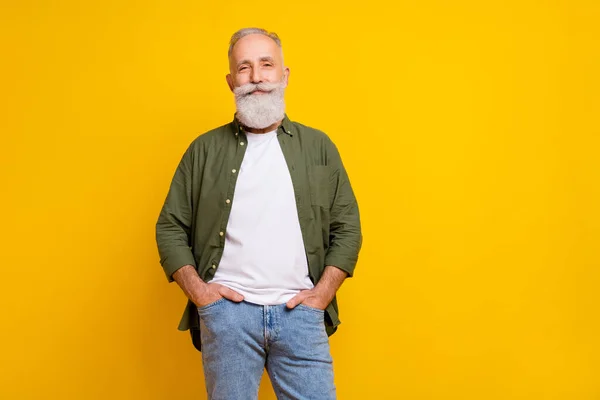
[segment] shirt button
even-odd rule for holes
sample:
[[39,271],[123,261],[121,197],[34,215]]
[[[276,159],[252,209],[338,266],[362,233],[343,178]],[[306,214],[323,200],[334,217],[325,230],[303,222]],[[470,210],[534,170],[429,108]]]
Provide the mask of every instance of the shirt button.
[[224,235],[224,232],[221,231],[220,233],[219,231],[219,235],[222,236]]
[[236,173],[236,169],[232,169],[232,173]]
[[243,146],[244,146],[245,143],[244,142],[240,142],[240,145]]
[[216,269],[216,265],[214,263],[211,268],[214,269]]
[[231,202],[230,199],[226,199],[226,203],[229,204]]

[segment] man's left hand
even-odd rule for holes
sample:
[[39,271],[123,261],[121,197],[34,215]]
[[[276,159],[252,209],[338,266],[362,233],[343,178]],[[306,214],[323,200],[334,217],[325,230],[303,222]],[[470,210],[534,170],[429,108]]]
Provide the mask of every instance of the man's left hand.
[[333,296],[319,290],[315,286],[315,288],[308,290],[304,290],[300,292],[286,303],[286,305],[289,309],[293,309],[299,304],[303,304],[307,306],[323,310],[327,307],[333,298]]
[[307,306],[323,310],[331,303],[343,281],[347,276],[346,272],[334,266],[326,266],[325,269],[316,286],[309,290],[300,291],[296,296],[289,300],[286,304],[289,309],[293,309],[299,304],[304,304]]

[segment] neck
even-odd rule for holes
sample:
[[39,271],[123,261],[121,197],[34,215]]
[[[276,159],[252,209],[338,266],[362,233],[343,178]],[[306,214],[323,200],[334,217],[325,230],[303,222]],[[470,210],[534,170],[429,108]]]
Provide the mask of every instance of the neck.
[[242,125],[245,131],[248,132],[258,134],[270,132],[277,129],[280,124],[281,124],[283,120],[281,120],[267,127],[260,129],[247,127],[243,125]]

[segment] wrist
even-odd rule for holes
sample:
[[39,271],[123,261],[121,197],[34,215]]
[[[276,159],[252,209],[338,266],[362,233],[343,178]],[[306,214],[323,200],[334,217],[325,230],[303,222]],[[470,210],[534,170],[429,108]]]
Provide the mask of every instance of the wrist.
[[328,305],[330,303],[335,295],[335,291],[332,290],[322,285],[317,284],[313,289],[316,295],[322,299],[327,301]]
[[198,306],[199,305],[204,303],[204,299],[207,292],[207,284],[203,282],[201,282],[198,286],[196,290],[194,292],[192,296],[191,301]]

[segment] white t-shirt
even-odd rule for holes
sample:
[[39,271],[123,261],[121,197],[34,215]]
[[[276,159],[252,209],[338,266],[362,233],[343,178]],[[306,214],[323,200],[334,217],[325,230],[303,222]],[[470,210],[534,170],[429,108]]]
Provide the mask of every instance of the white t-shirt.
[[277,130],[268,133],[260,134],[247,133],[247,147],[238,176],[230,215],[225,235],[225,242],[223,255],[214,277],[211,281],[229,287],[243,295],[246,301],[263,305],[272,305],[285,303],[301,290],[313,288],[313,284],[308,275],[308,265],[298,217],[294,192],[288,168],[277,137]]

